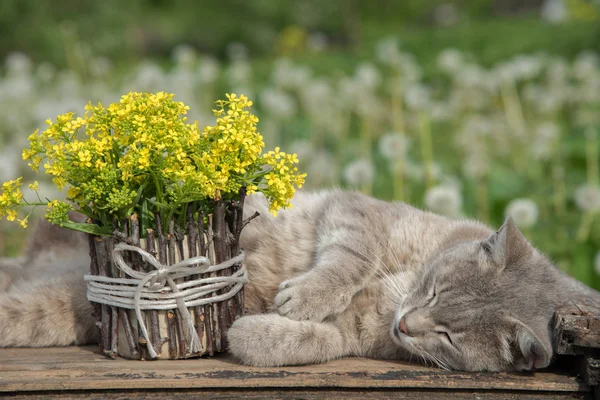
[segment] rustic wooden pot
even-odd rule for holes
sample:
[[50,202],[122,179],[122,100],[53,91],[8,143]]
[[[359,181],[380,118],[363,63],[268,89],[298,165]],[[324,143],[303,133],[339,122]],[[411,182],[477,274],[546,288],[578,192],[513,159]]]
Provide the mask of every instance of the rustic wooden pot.
[[[172,265],[186,258],[198,256],[208,257],[213,265],[230,259],[239,254],[239,239],[242,228],[248,221],[243,221],[243,192],[239,201],[215,201],[213,213],[206,216],[201,212],[195,219],[191,210],[187,214],[185,229],[177,228],[173,220],[169,221],[167,229],[163,229],[159,218],[155,218],[157,225],[152,229],[146,229],[146,235],[141,235],[138,215],[133,215],[119,224],[112,237],[89,236],[91,263],[91,274],[116,278],[125,278],[124,273],[116,267],[111,255],[115,245],[121,242],[142,248],[152,255],[163,265]],[[201,351],[191,351],[185,335],[183,319],[178,310],[142,310],[143,316],[150,341],[159,359],[181,359],[215,354],[228,350],[226,332],[233,322],[243,314],[243,289],[228,300],[188,308],[201,344]],[[143,360],[152,359],[148,351],[148,343],[138,329],[138,321],[134,310],[92,302],[99,330],[99,343],[101,351],[107,356],[113,358],[120,357]],[[134,270],[148,272],[155,269],[144,261],[138,253],[130,252],[125,255],[125,260]],[[236,264],[230,268],[207,274],[196,275],[175,281],[179,283],[185,280],[219,276],[228,276],[236,272],[242,265]],[[227,287],[216,294],[228,292]]]

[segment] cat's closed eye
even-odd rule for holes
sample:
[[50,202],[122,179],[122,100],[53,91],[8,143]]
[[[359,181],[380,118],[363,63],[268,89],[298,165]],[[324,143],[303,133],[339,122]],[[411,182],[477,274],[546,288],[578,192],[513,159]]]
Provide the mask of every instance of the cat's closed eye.
[[427,305],[430,307],[435,305],[436,304],[438,299],[438,295],[436,287],[434,284],[432,292],[428,301],[427,300]]
[[434,331],[434,332],[442,337],[451,345],[454,346],[454,344],[448,332],[447,331],[439,330]]

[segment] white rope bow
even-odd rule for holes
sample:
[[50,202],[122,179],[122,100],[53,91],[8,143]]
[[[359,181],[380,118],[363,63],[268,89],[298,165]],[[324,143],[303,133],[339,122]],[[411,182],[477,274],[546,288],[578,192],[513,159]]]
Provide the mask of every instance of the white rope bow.
[[[201,256],[186,259],[170,266],[165,266],[149,253],[138,247],[120,243],[114,247],[112,254],[114,262],[118,268],[134,279],[122,278],[113,278],[95,275],[85,275],[84,279],[88,282],[87,297],[89,301],[129,309],[134,309],[137,317],[139,329],[146,341],[149,354],[154,359],[157,355],[151,343],[141,310],[168,310],[177,308],[187,327],[187,334],[191,352],[201,352],[200,340],[187,307],[192,307],[226,300],[236,295],[247,281],[247,272],[243,263],[244,253],[217,265],[212,265],[208,258]],[[147,272],[133,270],[124,260],[123,251],[136,251],[149,264],[157,270]],[[238,263],[242,263],[240,268],[231,276],[218,276],[187,281],[177,284],[174,280],[194,275],[214,272],[231,267]],[[206,296],[232,285],[229,291],[215,296]]]

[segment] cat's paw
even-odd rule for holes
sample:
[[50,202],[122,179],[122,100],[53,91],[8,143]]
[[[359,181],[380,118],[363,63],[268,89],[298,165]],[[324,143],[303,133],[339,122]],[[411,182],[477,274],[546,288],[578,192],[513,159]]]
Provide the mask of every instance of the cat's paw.
[[240,360],[243,364],[263,367],[274,366],[310,364],[324,362],[343,355],[343,342],[340,332],[335,327],[325,324],[306,321],[294,321],[276,314],[262,314],[243,317],[235,321],[227,333],[229,345],[229,351]]
[[350,290],[337,290],[332,288],[326,281],[301,276],[282,282],[279,288],[279,292],[273,300],[279,314],[294,320],[302,321],[307,320],[320,322],[329,316],[343,312],[349,304],[351,299]]

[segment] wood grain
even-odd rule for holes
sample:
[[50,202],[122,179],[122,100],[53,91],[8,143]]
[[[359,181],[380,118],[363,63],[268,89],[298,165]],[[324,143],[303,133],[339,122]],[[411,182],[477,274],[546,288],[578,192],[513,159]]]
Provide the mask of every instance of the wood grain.
[[547,393],[583,393],[592,390],[576,378],[558,373],[544,371],[526,374],[512,373],[469,373],[449,371],[396,361],[347,358],[320,365],[273,368],[261,368],[242,366],[229,356],[218,356],[214,358],[178,361],[162,360],[144,362],[121,359],[111,360],[98,353],[96,346],[35,349],[0,349],[0,394],[40,391],[85,390],[97,391],[110,390],[190,390],[194,389],[245,390],[285,389],[301,390],[329,388],[341,390],[438,390],[463,392],[468,391],[505,391]]
[[587,351],[600,348],[600,306],[595,302],[590,299],[583,300],[558,308],[555,314],[554,326],[555,348],[558,354],[578,355],[586,353]]

